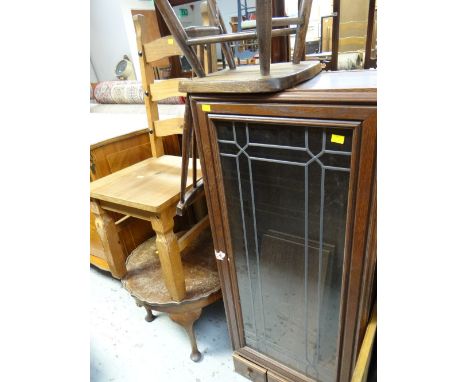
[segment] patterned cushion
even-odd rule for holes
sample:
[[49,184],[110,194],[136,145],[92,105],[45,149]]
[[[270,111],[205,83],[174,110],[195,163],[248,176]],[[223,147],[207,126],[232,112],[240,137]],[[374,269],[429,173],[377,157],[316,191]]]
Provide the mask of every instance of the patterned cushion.
[[[94,92],[94,96],[97,102],[103,104],[144,104],[144,96],[140,81],[104,81],[97,84]],[[160,104],[185,104],[185,97],[169,97],[169,98],[159,101]]]
[[120,104],[125,104],[144,103],[143,92],[141,85],[138,81],[104,81],[97,84],[94,93],[96,99],[98,103],[113,104],[117,103]]

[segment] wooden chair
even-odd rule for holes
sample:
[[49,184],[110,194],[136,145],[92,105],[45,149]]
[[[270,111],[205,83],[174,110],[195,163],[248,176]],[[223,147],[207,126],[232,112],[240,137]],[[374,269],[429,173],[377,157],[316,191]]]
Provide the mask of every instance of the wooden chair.
[[[178,91],[179,79],[154,81],[153,65],[165,57],[183,54],[171,35],[143,44],[142,39],[145,32],[142,15],[135,15],[134,19],[145,100],[151,139],[152,157],[95,181],[91,183],[91,207],[101,239],[111,255],[108,261],[125,287],[135,299],[138,306],[144,306],[147,312],[146,321],[154,320],[153,310],[167,312],[173,320],[184,327],[192,344],[191,360],[196,361],[201,360],[193,330],[193,323],[200,315],[203,307],[221,298],[221,292],[207,215],[188,231],[177,236],[173,230],[176,205],[180,197],[181,170],[182,158],[164,154],[162,137],[183,132],[184,119],[180,117],[159,121],[157,102],[168,97],[186,95]],[[156,235],[135,249],[126,261],[119,243],[115,224],[107,212],[112,211],[149,221]],[[196,171],[197,160],[186,170],[195,183],[202,178]],[[190,189],[193,183],[189,179],[186,190]]]
[[[305,51],[305,39],[313,0],[302,0],[298,17],[282,17],[272,18],[272,5],[271,0],[256,0],[256,15],[255,30],[235,33],[227,33],[226,27],[215,0],[208,0],[208,5],[212,26],[184,28],[176,16],[168,0],[154,0],[155,5],[163,17],[169,29],[176,40],[198,78],[181,81],[180,90],[190,93],[248,93],[271,92],[283,90],[311,78],[320,72],[321,68],[320,63],[311,61],[301,61]],[[206,75],[202,65],[195,52],[194,47],[201,45],[220,43],[230,69]],[[234,57],[229,43],[233,41],[253,40],[258,39],[260,65],[249,65],[236,67]],[[295,33],[296,37],[292,63],[286,62],[271,64],[271,37],[290,35]],[[271,30],[277,26],[288,27]]]

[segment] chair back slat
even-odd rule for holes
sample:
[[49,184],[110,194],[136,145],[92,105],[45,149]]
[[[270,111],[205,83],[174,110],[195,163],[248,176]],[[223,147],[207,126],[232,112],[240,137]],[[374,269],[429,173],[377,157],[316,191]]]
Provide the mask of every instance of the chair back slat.
[[152,101],[158,101],[166,99],[170,97],[185,97],[187,93],[179,92],[179,84],[181,79],[177,78],[173,78],[175,79],[157,80],[150,84],[150,88],[151,98]]
[[184,55],[178,44],[174,40],[173,36],[169,35],[152,41],[143,45],[144,51],[146,58],[146,62],[151,63],[155,62],[167,57],[175,56],[179,56]]
[[158,137],[163,137],[176,134],[180,135],[183,134],[184,120],[183,115],[182,117],[170,118],[171,119],[160,120],[154,121],[154,129]]
[[[169,136],[183,133],[184,120],[183,115],[168,119],[160,120],[158,105],[158,101],[173,97],[183,97],[187,94],[178,91],[180,79],[155,80],[155,68],[162,59],[174,56],[181,56],[183,53],[173,36],[168,36],[145,43],[142,41],[148,41],[147,36],[147,32],[143,15],[134,15],[133,17],[137,43],[142,83],[142,87],[145,94],[145,102],[148,125],[150,132],[150,138],[152,153],[154,157],[159,157],[165,154],[164,147],[168,139],[172,142],[171,138],[164,138]],[[179,145],[177,137],[173,137],[177,145]],[[166,141],[163,146],[163,137]]]

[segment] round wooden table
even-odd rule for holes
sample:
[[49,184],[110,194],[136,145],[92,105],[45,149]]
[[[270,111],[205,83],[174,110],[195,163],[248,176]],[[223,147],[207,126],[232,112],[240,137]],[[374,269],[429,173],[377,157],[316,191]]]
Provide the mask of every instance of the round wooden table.
[[193,329],[193,323],[200,317],[202,308],[222,298],[222,296],[210,230],[208,229],[203,232],[185,248],[181,255],[184,270],[186,290],[185,298],[180,303],[172,300],[165,285],[160,261],[157,254],[155,237],[150,238],[139,246],[131,253],[126,262],[127,274],[122,280],[123,286],[135,299],[138,306],[143,306],[147,312],[145,319],[149,322],[154,320],[153,310],[168,313],[171,319],[182,326],[186,331],[191,342],[192,350],[190,357],[195,363],[201,359],[201,354],[198,349]]

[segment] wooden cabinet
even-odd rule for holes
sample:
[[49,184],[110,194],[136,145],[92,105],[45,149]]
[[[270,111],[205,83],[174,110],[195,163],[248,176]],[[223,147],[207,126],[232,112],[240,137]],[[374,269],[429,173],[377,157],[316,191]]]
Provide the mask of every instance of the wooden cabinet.
[[191,95],[191,101],[203,170],[213,238],[220,272],[236,371],[255,381],[349,381],[371,309],[371,287],[375,271],[375,237],[376,111],[376,71],[327,72],[293,89],[271,95],[221,95],[211,96]]

